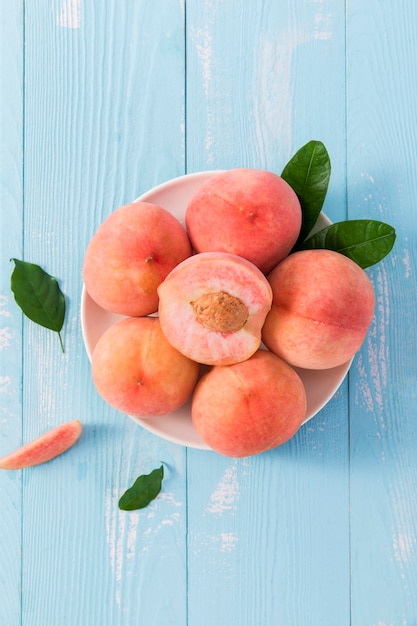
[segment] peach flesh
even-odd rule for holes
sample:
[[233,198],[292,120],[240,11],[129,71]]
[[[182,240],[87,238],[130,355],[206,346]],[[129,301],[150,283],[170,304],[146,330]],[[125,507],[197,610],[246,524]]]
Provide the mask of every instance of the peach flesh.
[[262,336],[263,342],[269,349],[292,365],[309,369],[323,369],[335,367],[348,361],[360,349],[372,319],[375,303],[375,296],[372,284],[366,273],[354,262],[342,254],[328,250],[306,250],[292,254],[279,264],[268,276],[273,292],[273,304],[263,327]]
[[194,427],[206,443],[214,450],[223,455],[233,457],[244,457],[258,454],[282,444],[292,437],[303,423],[306,413],[306,396],[304,387],[298,375],[292,368],[278,357],[265,350],[258,350],[249,360],[232,365],[214,367],[201,378],[193,394],[191,413]]
[[73,420],[59,425],[53,428],[0,459],[0,469],[13,470],[21,469],[45,463],[57,457],[74,445],[81,435],[82,431],[82,425],[80,420]]
[[271,306],[272,294],[268,281],[258,268],[245,259],[231,254],[214,252],[197,254],[185,260],[173,270],[158,288],[159,298],[159,317],[162,330],[170,343],[177,349],[193,360],[208,365],[229,364],[249,358],[259,347],[261,338],[261,327]]
[[94,384],[98,392],[106,402],[121,412],[134,416],[144,418],[168,414],[180,408],[189,398],[197,381],[200,366],[180,353],[168,343],[161,330],[158,318],[153,317],[145,318],[125,318],[111,326],[102,336],[97,344],[92,356],[92,371]]
[[296,193],[282,178],[271,172],[248,168],[238,168],[214,175],[197,192],[188,204],[186,211],[186,227],[194,248],[198,252],[218,251],[232,253],[248,259],[265,273],[269,272],[277,263],[288,255],[297,240],[301,226],[301,207]]
[[102,223],[91,240],[86,250],[83,267],[83,276],[87,293],[104,309],[127,316],[142,316],[156,312],[158,307],[157,287],[171,270],[179,263],[193,253],[185,228],[164,208],[145,202],[136,202],[118,208]]

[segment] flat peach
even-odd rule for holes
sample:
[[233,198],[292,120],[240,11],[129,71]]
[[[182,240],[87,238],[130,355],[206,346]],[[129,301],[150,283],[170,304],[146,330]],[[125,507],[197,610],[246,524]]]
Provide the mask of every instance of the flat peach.
[[147,202],[135,202],[118,208],[102,223],[91,240],[86,250],[83,267],[83,276],[86,289],[92,299],[105,309],[125,316],[142,316],[156,312],[158,305],[157,287],[171,270],[180,262],[192,254],[191,245],[185,230],[178,220],[165,209]]
[[127,317],[112,325],[100,338],[93,352],[92,359],[92,373],[95,386],[98,392],[107,403],[118,410],[129,415],[145,418],[168,414],[178,409],[188,400],[194,388],[199,374],[199,365],[178,352],[165,338],[161,330],[158,317]]
[[335,367],[348,361],[360,349],[372,319],[375,303],[374,289],[368,276],[357,264],[342,254],[329,250],[317,249],[301,251],[290,255],[273,270],[268,277],[273,291],[273,305],[266,319],[262,332],[263,343],[272,351],[292,365],[309,369],[323,369]]
[[300,204],[297,195],[284,179],[271,172],[250,168],[237,168],[216,174],[201,187],[190,201],[186,210],[186,227],[194,248],[198,252],[222,251],[232,253],[246,258],[267,274],[271,269],[291,251],[299,235],[302,217]]
[[272,296],[271,288],[267,280],[260,270],[246,259],[227,253],[212,252],[197,254],[185,260],[172,271],[158,288],[159,300],[159,317],[163,333],[174,347],[192,360],[209,365],[234,363],[249,358],[259,347],[261,339],[261,327],[271,306]]
[[221,454],[232,457],[244,457],[258,454],[282,444],[290,439],[297,431],[305,419],[306,413],[306,396],[303,384],[297,373],[287,364],[278,357],[268,351],[260,349],[247,361],[227,366],[216,366],[201,378],[194,392],[192,403],[192,420],[195,428],[202,438],[212,449]]

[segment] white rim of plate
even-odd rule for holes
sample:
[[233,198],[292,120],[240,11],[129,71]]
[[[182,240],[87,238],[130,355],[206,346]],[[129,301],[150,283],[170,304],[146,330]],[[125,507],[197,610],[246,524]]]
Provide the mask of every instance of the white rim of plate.
[[[301,368],[293,367],[300,376],[310,393],[316,390],[321,377],[326,374],[333,381],[329,386],[329,391],[321,401],[315,401],[313,410],[307,412],[308,416],[302,425],[308,422],[321,411],[332,398],[343,383],[350,368],[354,357],[348,361],[334,368],[323,370],[306,370]],[[189,441],[177,435],[169,429],[166,433],[159,424],[161,420],[171,419],[172,414],[153,418],[141,418],[130,415],[124,414],[150,432],[164,439],[180,445],[202,450],[213,451],[204,441],[203,442],[195,430],[196,437],[196,441]],[[209,177],[226,170],[207,170],[181,175],[157,185],[140,196],[132,202],[148,201],[156,194],[166,191],[182,183]],[[94,303],[88,294],[83,283],[81,297],[81,327],[84,346],[91,364],[92,349],[87,332],[89,325],[86,313],[88,309],[88,301],[103,311],[104,316],[113,317],[115,322],[124,317],[104,310]],[[312,232],[332,223],[325,213],[320,213],[321,222],[325,222],[322,226],[316,225]],[[179,410],[187,411],[187,403]],[[306,376],[311,380],[309,385],[306,384]],[[194,430],[191,423],[192,432]]]

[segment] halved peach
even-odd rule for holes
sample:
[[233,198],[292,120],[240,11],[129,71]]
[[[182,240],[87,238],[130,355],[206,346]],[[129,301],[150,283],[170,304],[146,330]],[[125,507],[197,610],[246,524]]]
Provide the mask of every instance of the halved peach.
[[242,361],[250,357],[259,347],[261,339],[261,329],[272,302],[272,290],[266,278],[258,268],[246,259],[233,254],[217,252],[207,252],[191,256],[174,268],[158,288],[159,300],[159,317],[162,330],[169,342],[178,350],[191,359],[200,363],[210,365],[224,365]]

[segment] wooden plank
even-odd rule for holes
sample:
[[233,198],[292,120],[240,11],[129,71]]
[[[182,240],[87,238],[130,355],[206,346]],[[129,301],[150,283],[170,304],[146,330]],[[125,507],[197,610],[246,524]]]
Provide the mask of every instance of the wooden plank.
[[[184,623],[186,607],[185,533],[185,450],[157,438],[104,404],[93,389],[88,361],[83,347],[79,320],[82,260],[87,243],[102,220],[118,206],[132,200],[154,185],[184,172],[184,21],[181,3],[160,2],[157,7],[146,1],[83,3],[75,2],[32,2],[26,6],[26,55],[25,256],[58,277],[69,302],[63,337],[66,352],[62,355],[56,335],[29,323],[25,325],[24,435],[27,440],[56,423],[77,417],[84,423],[84,433],[78,445],[57,460],[25,473],[24,487],[22,624],[36,626],[48,624],[73,625],[145,623]],[[118,498],[140,473],[146,473],[163,462],[167,468],[163,494],[149,509],[128,514],[117,510]]]
[[[410,626],[417,621],[417,515],[415,305],[416,292],[416,183],[417,17],[414,3],[350,2],[347,25],[343,0],[261,0],[247,3],[202,0],[106,2],[105,7],[73,0],[25,4],[26,38],[24,42],[23,6],[3,0],[1,7],[0,70],[1,108],[0,238],[3,269],[0,275],[0,388],[1,394],[0,455],[57,423],[79,416],[84,424],[84,436],[71,451],[47,465],[27,471],[0,474],[0,593],[0,623],[9,626],[120,624],[277,625]],[[332,182],[324,209],[332,220],[368,216],[395,224],[398,237],[393,254],[369,272],[377,291],[375,321],[349,377],[331,402],[285,446],[256,458],[236,460],[163,442],[105,405],[94,391],[79,325],[81,266],[85,246],[100,222],[117,206],[134,198],[151,186],[186,171],[247,165],[279,172],[296,149],[313,137],[324,141],[332,157]],[[9,290],[12,255],[36,262],[58,277],[69,301],[62,354],[55,334],[22,319]],[[117,509],[117,499],[135,477],[164,462],[166,473],[162,495],[145,511],[126,514]],[[186,117],[184,103],[184,51],[187,55]]]
[[[251,459],[235,460],[190,450],[188,454],[189,531],[189,624],[286,625],[349,624],[349,501],[347,388],[345,384],[326,408],[298,433],[291,442],[272,452]],[[195,0],[187,3],[187,170],[244,166],[259,167],[280,173],[290,156],[309,139],[322,139],[332,156],[333,176],[325,209],[334,221],[345,218],[345,111],[344,2],[240,2],[214,3]]]
[[[22,444],[22,393],[21,389],[22,371],[21,312],[14,301],[10,286],[10,278],[13,268],[11,257],[22,258],[23,180],[23,12],[21,4],[6,0],[1,3],[0,14],[0,181],[0,245],[1,257],[0,292],[0,457]],[[0,500],[1,504],[0,525],[0,623],[10,626],[20,625],[21,557],[21,497],[22,483],[20,474],[13,472],[0,472]]]
[[349,3],[347,49],[348,71],[348,197],[349,217],[367,217],[392,223],[398,231],[394,250],[386,260],[368,270],[375,286],[377,299],[375,318],[362,353],[351,375],[351,518],[352,540],[352,625],[373,624],[415,624],[417,617],[417,473],[416,387],[417,377],[415,307],[417,288],[416,248],[417,244],[416,176],[417,164],[416,150],[417,130],[416,110],[417,94],[417,5],[402,1],[401,6],[371,1],[365,4],[355,0]]

